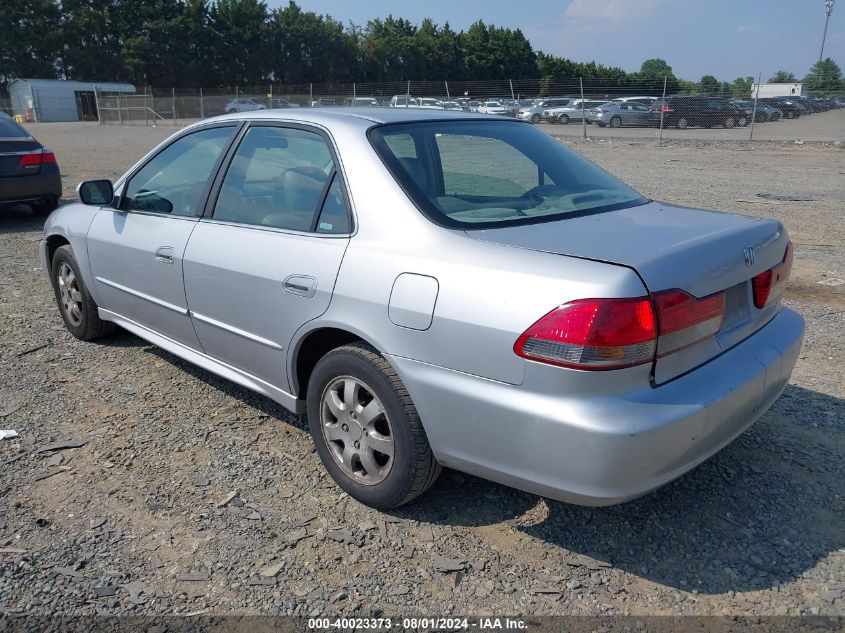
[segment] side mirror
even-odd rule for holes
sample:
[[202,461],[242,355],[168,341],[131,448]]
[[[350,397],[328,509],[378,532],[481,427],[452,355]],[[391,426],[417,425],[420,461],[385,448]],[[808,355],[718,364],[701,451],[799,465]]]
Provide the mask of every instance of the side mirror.
[[108,180],[94,180],[90,181],[85,181],[79,184],[77,188],[77,192],[82,203],[88,205],[106,205],[111,203],[114,197],[113,184]]

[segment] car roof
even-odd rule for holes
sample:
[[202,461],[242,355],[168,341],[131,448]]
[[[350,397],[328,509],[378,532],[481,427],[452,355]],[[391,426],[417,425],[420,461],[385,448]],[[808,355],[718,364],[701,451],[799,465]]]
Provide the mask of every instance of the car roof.
[[203,120],[198,125],[211,121],[240,120],[282,120],[292,122],[312,123],[331,128],[336,126],[371,127],[375,124],[384,124],[439,120],[463,120],[520,121],[516,119],[508,119],[453,110],[426,110],[415,108],[351,107],[334,107],[332,108],[307,108],[276,110],[261,110],[244,113],[235,113]]

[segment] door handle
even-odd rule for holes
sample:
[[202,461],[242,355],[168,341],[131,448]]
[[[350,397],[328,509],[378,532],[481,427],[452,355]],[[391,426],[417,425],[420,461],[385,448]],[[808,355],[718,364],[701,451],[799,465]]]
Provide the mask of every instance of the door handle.
[[172,264],[174,260],[174,248],[167,246],[160,246],[155,252],[155,258],[157,262],[163,263]]
[[317,281],[314,277],[301,275],[291,275],[284,280],[283,287],[286,292],[306,297],[313,297],[316,291]]

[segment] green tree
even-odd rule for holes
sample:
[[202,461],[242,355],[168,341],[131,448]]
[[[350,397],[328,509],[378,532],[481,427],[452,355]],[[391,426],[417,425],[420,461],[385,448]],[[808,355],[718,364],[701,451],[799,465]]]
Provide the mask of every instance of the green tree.
[[266,83],[269,73],[267,49],[270,40],[269,17],[266,5],[259,0],[218,0],[209,8],[209,26],[215,49],[214,62],[219,74],[219,83],[224,84],[256,85]]
[[706,94],[715,94],[721,92],[721,84],[713,75],[704,75],[699,82],[699,91]]
[[768,83],[792,83],[797,81],[797,80],[794,74],[790,72],[782,70],[778,70],[775,74],[768,79]]
[[672,68],[665,60],[658,58],[645,60],[642,64],[639,73],[640,77],[651,79],[667,77],[674,77]]
[[827,58],[814,64],[809,73],[804,79],[804,87],[814,93],[835,91],[841,89],[841,83],[842,73],[840,68],[831,58]]
[[58,4],[52,0],[3,0],[0,4],[0,87],[15,77],[48,78],[56,76],[61,48],[61,15]]
[[745,78],[737,78],[730,86],[730,92],[734,97],[743,98],[750,98],[752,95],[752,86],[754,83],[754,78],[749,76]]

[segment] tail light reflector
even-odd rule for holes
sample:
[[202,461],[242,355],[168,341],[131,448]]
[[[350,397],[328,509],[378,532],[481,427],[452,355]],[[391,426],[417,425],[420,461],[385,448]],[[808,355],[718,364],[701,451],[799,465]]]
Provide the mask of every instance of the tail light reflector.
[[793,260],[793,246],[791,240],[787,245],[783,260],[774,267],[755,276],[752,280],[752,287],[755,307],[761,309],[781,298],[786,287],[791,271]]
[[698,299],[680,290],[669,290],[653,295],[658,314],[659,332],[657,356],[662,357],[682,349],[711,336],[718,332],[721,327],[725,312],[725,293],[719,293]]

